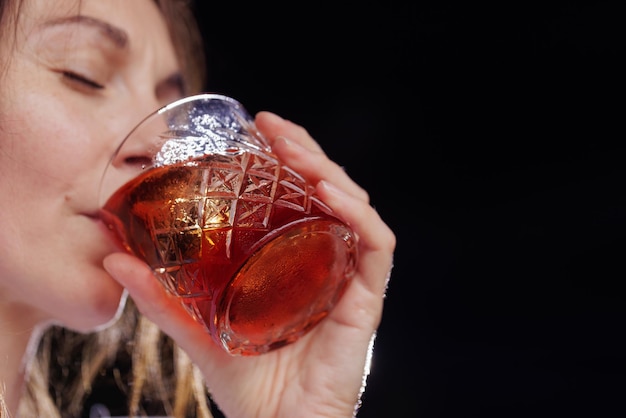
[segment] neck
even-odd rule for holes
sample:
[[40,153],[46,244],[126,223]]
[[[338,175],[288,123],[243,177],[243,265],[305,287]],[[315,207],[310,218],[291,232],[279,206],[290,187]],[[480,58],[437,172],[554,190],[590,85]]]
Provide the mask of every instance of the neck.
[[23,310],[11,303],[6,304],[0,300],[0,395],[3,399],[10,416],[15,416],[24,389],[26,369],[26,365],[35,351],[41,333],[36,321],[32,320],[32,315],[24,314]]

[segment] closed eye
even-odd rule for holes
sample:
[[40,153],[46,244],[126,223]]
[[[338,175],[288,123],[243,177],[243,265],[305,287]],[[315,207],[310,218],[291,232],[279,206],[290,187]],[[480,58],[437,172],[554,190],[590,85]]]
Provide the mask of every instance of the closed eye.
[[104,89],[104,85],[102,85],[86,77],[81,75],[74,72],[65,70],[66,71],[61,71],[62,76],[72,82],[82,83],[83,85],[94,89]]

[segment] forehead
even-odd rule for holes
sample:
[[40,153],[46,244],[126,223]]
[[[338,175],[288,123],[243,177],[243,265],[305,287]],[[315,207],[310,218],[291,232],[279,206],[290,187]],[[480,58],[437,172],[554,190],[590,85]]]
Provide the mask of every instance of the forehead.
[[[27,36],[38,30],[49,27],[58,22],[85,23],[103,22],[107,25],[82,24],[67,26],[73,30],[97,30],[115,40],[127,38],[139,47],[148,42],[155,42],[165,45],[171,41],[166,23],[156,4],[153,0],[49,0],[22,0],[18,20],[17,36],[23,35]],[[83,16],[87,18],[80,21],[71,19],[77,16]]]

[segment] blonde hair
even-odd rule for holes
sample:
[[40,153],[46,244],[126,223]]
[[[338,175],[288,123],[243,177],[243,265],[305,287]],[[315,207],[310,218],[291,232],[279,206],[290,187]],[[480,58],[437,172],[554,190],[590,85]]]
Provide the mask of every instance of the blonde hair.
[[[164,414],[178,418],[189,417],[212,418],[209,396],[200,373],[183,351],[151,322],[140,314],[131,299],[127,299],[120,319],[102,331],[82,334],[57,326],[49,327],[43,334],[28,369],[25,391],[19,405],[18,416],[42,416],[53,418],[80,415],[86,401],[97,387],[99,380],[109,379],[120,393],[126,396],[128,416],[144,416],[148,414],[148,407],[158,407]],[[155,0],[165,18],[178,55],[186,88],[185,95],[200,92],[204,87],[206,74],[202,39],[194,17],[191,0]],[[20,1],[0,0],[0,36],[6,36],[6,28],[16,21],[21,5]],[[9,417],[2,390],[0,385],[0,417]],[[8,19],[14,20],[7,24]]]
[[0,384],[0,418],[9,416],[6,404],[4,398],[5,389],[5,385],[1,383]]
[[44,416],[52,418],[71,416],[80,416],[84,402],[97,387],[98,380],[111,381],[117,390],[128,399],[128,416],[147,416],[149,410],[159,409],[159,413],[178,418],[187,417],[211,417],[208,394],[201,375],[184,352],[151,322],[139,314],[131,299],[129,299],[119,320],[111,326],[99,332],[80,334],[58,326],[49,328],[44,334],[29,369],[26,390],[19,406],[18,416]]

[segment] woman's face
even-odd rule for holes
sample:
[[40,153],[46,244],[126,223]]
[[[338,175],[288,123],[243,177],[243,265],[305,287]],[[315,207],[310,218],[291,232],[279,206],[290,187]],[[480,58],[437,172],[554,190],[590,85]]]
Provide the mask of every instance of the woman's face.
[[10,305],[15,320],[55,321],[79,330],[89,330],[110,320],[116,314],[122,289],[101,267],[103,257],[114,250],[113,244],[96,214],[99,206],[97,188],[105,165],[116,145],[142,118],[162,105],[182,96],[174,49],[159,10],[152,0],[24,0],[17,27],[2,31],[0,50],[5,56],[0,57],[0,214],[0,313]]

